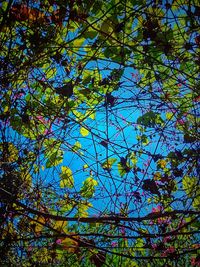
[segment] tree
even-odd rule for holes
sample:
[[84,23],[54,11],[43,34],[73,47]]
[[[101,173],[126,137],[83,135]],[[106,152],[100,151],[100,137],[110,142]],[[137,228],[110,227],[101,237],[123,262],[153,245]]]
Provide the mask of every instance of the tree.
[[1,155],[0,202],[1,237],[0,245],[1,263],[5,266],[75,266],[200,266],[199,241],[199,217],[200,195],[198,174],[199,166],[199,112],[199,49],[200,45],[199,18],[200,7],[198,1],[138,1],[134,0],[86,1],[10,1],[1,2],[1,52],[0,56],[1,64],[1,137],[0,150]]

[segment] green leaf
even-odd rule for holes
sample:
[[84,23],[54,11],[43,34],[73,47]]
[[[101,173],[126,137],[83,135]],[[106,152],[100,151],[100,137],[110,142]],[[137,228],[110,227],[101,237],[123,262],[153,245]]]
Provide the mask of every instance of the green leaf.
[[190,196],[193,200],[192,204],[194,208],[199,209],[200,207],[200,185],[198,183],[198,179],[195,177],[184,176],[182,181],[183,187],[183,188],[188,196],[189,198]]
[[101,165],[103,169],[108,170],[109,170],[113,167],[111,166],[118,160],[115,158],[110,158],[103,163],[101,164],[103,165]]
[[84,164],[83,168],[84,170],[88,168],[89,168],[88,164]]
[[147,137],[144,133],[141,137],[141,141],[143,145],[148,145],[149,142]]
[[83,200],[85,201],[80,201],[78,204],[78,214],[80,218],[80,216],[85,217],[89,216],[88,215],[88,214],[87,210],[94,205],[91,204],[91,203],[86,200],[87,201]]
[[167,160],[161,159],[160,159],[157,161],[157,165],[158,169],[163,169],[164,170],[167,164]]
[[172,112],[167,112],[166,115],[167,120],[171,120],[174,116]]
[[63,151],[60,149],[58,150],[57,151],[53,153],[48,156],[48,159],[46,163],[46,168],[49,168],[53,166],[57,166],[59,164],[63,161]]
[[63,161],[63,152],[60,148],[61,142],[52,138],[48,139],[45,139],[43,144],[45,149],[45,152],[44,152],[46,159],[47,157],[46,168],[49,168],[53,166],[57,166],[59,164]]
[[56,74],[57,71],[56,68],[53,68],[47,71],[46,72],[46,78],[48,79],[53,78]]
[[153,127],[157,124],[163,124],[164,121],[162,119],[158,113],[154,113],[153,111],[150,111],[145,114],[141,116],[137,119],[137,123],[143,125],[147,127]]
[[72,151],[74,152],[78,151],[81,147],[81,143],[77,141],[72,147]]
[[82,185],[80,192],[83,197],[87,198],[91,198],[93,195],[95,191],[95,186],[99,185],[98,184],[98,182],[94,179],[92,177],[88,177],[83,183],[83,187]]
[[[88,85],[86,84],[90,83],[91,79],[91,75],[89,73],[86,77],[86,75],[83,76],[83,80],[82,81],[83,85]],[[88,91],[87,89],[86,91]]]
[[18,150],[12,143],[8,142],[3,142],[5,143],[0,143],[0,150],[3,155],[4,155],[4,161],[9,162],[9,163],[14,162],[18,160],[18,155],[19,151]]
[[182,182],[183,188],[189,197],[192,197],[196,190],[195,189],[197,186],[198,182],[196,177],[194,177],[184,176]]
[[85,136],[89,135],[89,132],[86,128],[82,127],[81,126],[80,131],[81,135],[85,137]]
[[1,3],[1,7],[3,11],[7,11],[6,10],[8,6],[8,1],[4,1]]
[[134,152],[132,152],[129,157],[133,165],[135,166],[138,161],[138,159]]
[[200,195],[199,195],[195,197],[192,204],[194,208],[199,209],[200,207]]
[[91,31],[93,30],[85,32],[84,37],[86,38],[93,39],[97,36],[98,32],[99,31]]
[[127,162],[126,165],[121,163],[120,161],[117,166],[118,166],[118,171],[120,176],[122,177],[127,173],[129,172],[131,168]]
[[53,152],[52,151],[52,147],[54,151],[55,150],[56,150],[60,148],[61,143],[62,142],[53,138],[48,138],[50,139],[45,139],[43,143],[43,144],[45,148],[45,153]]
[[96,114],[97,113],[93,112],[89,115],[89,119],[90,117],[93,121],[95,118],[95,116]]
[[72,172],[70,168],[66,166],[67,167],[63,166],[61,168],[62,173],[61,171],[60,178],[61,178],[60,183],[60,187],[62,188],[66,187],[71,188],[73,188],[74,184],[74,180]]
[[114,29],[113,27],[115,26],[113,25],[111,20],[110,18],[106,18],[103,22],[101,26],[101,30],[100,28],[101,32],[102,32],[106,34],[106,36],[112,33]]
[[71,48],[68,53],[69,53],[70,56],[72,56],[74,52],[78,52],[83,45],[84,41],[85,43],[85,38],[81,37],[77,38],[73,41],[74,42],[69,45],[71,45],[70,49]]

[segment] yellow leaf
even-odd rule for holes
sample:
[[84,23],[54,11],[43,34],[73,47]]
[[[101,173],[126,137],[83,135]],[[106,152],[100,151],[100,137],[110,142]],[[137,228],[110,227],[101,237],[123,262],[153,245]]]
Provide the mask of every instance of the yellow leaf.
[[132,152],[130,157],[131,161],[133,163],[134,167],[138,161],[138,159],[134,152]]
[[52,260],[52,256],[51,255],[50,250],[44,247],[40,249],[35,251],[34,256],[35,259],[39,262],[40,262],[41,265],[39,266],[48,266],[48,263]]
[[85,116],[85,115],[80,112],[79,112],[75,110],[73,110],[73,114],[76,116],[76,120],[83,120]]
[[154,175],[154,180],[156,180],[156,181],[161,179],[162,176],[160,172],[155,172]]
[[19,175],[21,178],[23,182],[23,186],[27,189],[26,190],[30,189],[30,188],[32,184],[32,178],[29,172],[24,169],[21,168],[21,170],[19,174]]
[[165,168],[167,163],[166,160],[160,159],[162,160],[158,160],[157,162],[157,166],[163,169]]
[[8,235],[12,237],[16,237],[17,234],[14,227],[13,223],[11,223],[9,222],[3,229],[2,227],[1,234],[1,239],[7,238]]
[[98,182],[94,179],[91,177],[89,177],[83,182],[86,183],[89,185],[95,186],[98,185]]
[[86,128],[82,127],[81,126],[80,131],[81,135],[85,137],[86,136],[90,133],[89,132]]
[[63,229],[67,226],[67,222],[65,221],[56,221],[53,227],[55,229],[61,232],[62,232],[66,229]]
[[5,143],[0,143],[0,151],[2,151],[4,156],[4,161],[9,162],[14,162],[18,160],[18,150],[13,144],[8,142],[3,142]]
[[73,51],[73,53],[70,49],[68,52],[70,56],[71,55],[75,52],[78,52],[79,50],[82,46],[85,40],[85,38],[78,38],[74,40],[71,48]]
[[[192,204],[194,208],[199,209],[200,207],[200,196],[198,195],[199,196],[195,196]],[[200,189],[200,188],[199,187],[199,189]]]
[[95,112],[94,112],[90,114],[89,117],[90,118],[94,120],[95,118]]
[[72,172],[70,168],[68,167],[62,166],[61,169],[62,173],[61,171],[60,178],[61,178],[60,185],[61,188],[67,187],[69,188],[73,188],[74,184],[74,180]]
[[47,71],[46,72],[46,77],[47,79],[52,78],[55,76],[57,71],[56,68],[53,68]]
[[36,221],[33,221],[29,224],[32,225],[34,232],[34,233],[39,234],[41,234],[41,232],[44,227],[43,223],[44,225],[46,222],[45,218],[41,216],[40,216],[38,217],[37,217]]
[[170,120],[173,118],[173,113],[169,112],[166,113],[166,117],[169,121]]
[[86,163],[83,167],[84,170],[88,168],[89,168],[89,167]]
[[73,45],[79,47],[84,43],[85,39],[86,38],[78,38],[74,40]]
[[5,106],[4,111],[5,114],[8,110],[9,112],[9,106]]
[[[67,250],[69,253],[73,253],[76,252],[79,246],[78,240],[81,238],[77,236],[74,236],[73,239],[68,237],[61,239],[62,241],[61,243],[63,247],[63,249]],[[70,234],[75,234],[73,233],[72,233]]]
[[110,158],[103,163],[102,164],[102,168],[105,169],[111,169],[113,164],[118,160],[115,158]]
[[77,152],[80,148],[81,150],[81,146],[82,147],[80,142],[76,141],[76,142],[72,147],[72,151],[75,152]]

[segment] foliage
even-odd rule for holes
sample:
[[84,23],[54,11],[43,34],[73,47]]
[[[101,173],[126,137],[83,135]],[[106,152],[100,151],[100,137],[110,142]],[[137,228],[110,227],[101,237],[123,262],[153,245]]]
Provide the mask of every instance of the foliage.
[[199,241],[199,226],[200,188],[198,175],[199,167],[199,112],[200,31],[200,8],[199,1],[171,1],[125,0],[91,1],[73,0],[15,1],[7,0],[0,3],[0,64],[0,95],[1,99],[0,120],[0,162],[1,166],[0,181],[0,262],[2,266],[136,266],[200,266]]

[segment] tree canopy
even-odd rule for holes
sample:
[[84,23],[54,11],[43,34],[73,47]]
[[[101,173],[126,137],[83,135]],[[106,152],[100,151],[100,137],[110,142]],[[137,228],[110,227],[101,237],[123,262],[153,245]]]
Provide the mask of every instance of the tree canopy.
[[1,1],[0,8],[0,96],[1,100],[0,119],[0,167],[0,265],[5,266],[84,266],[90,267],[119,266],[125,267],[156,266],[200,266],[200,211],[199,150],[200,138],[199,132],[200,72],[200,5],[198,0],[106,0],[71,0],[15,1]]

